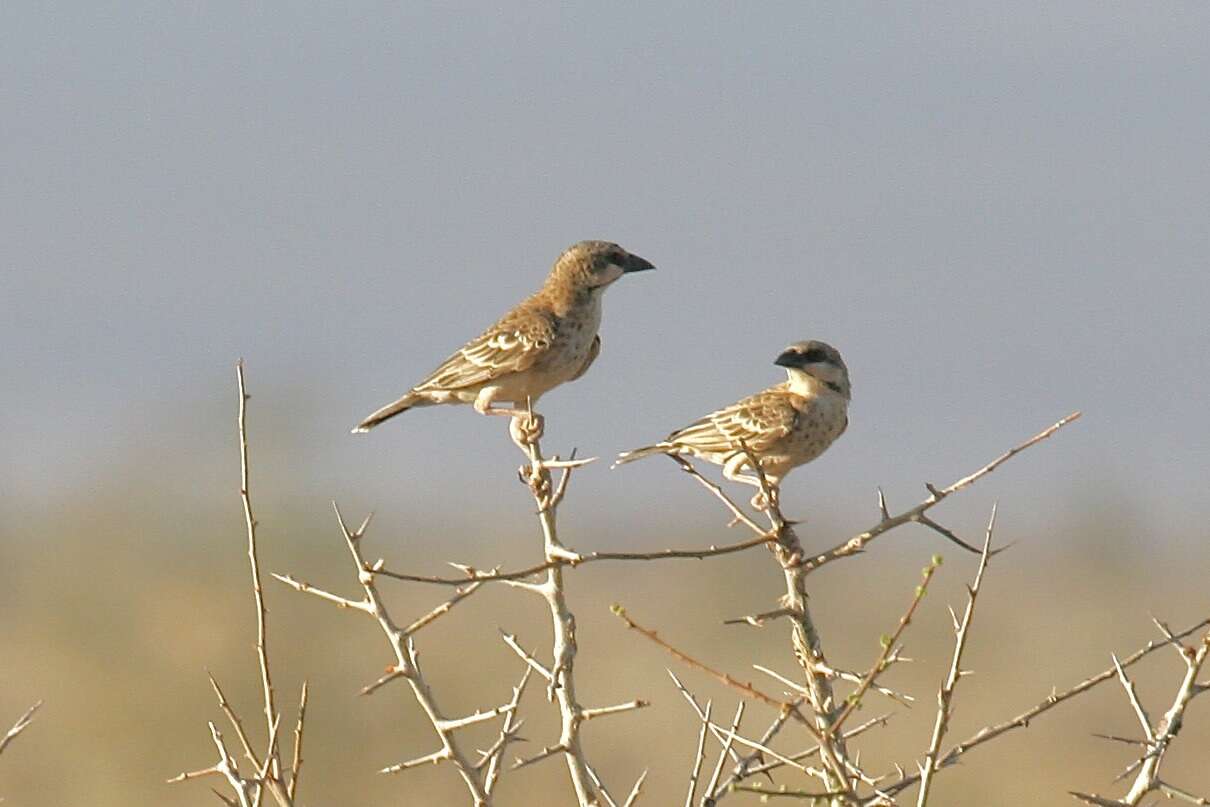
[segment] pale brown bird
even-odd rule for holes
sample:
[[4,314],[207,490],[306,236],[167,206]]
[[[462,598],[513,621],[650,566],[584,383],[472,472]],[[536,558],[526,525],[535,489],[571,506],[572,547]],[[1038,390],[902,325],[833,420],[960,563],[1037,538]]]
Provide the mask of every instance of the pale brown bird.
[[426,378],[400,398],[369,415],[353,431],[362,433],[409,409],[429,405],[471,403],[479,414],[513,416],[512,436],[519,442],[541,436],[542,420],[536,413],[534,422],[528,422],[528,408],[552,388],[582,376],[600,352],[601,303],[604,290],[624,274],[653,269],[653,264],[613,243],[602,241],[582,241],[570,247],[557,259],[542,288],[504,315],[500,320],[448,358]]
[[[741,472],[745,467],[752,471],[745,448],[755,457],[774,491],[789,471],[820,456],[847,428],[851,391],[848,370],[838,351],[822,341],[803,341],[788,346],[774,363],[787,369],[787,380],[710,414],[673,433],[660,443],[620,454],[615,466],[656,454],[693,456],[721,466],[725,478],[760,488],[759,477]],[[762,506],[759,493],[752,503]]]

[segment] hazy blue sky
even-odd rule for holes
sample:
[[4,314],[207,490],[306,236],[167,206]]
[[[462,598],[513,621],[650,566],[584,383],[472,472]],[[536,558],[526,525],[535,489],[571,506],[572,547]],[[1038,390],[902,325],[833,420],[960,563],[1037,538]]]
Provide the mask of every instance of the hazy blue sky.
[[[404,515],[415,507],[441,510],[452,479],[465,508],[525,508],[506,471],[517,460],[500,423],[461,409],[416,411],[366,437],[346,434],[360,417],[394,397],[534,287],[563,247],[582,238],[613,239],[658,264],[659,271],[624,279],[607,296],[603,355],[586,378],[545,398],[550,449],[608,455],[651,439],[709,409],[780,378],[771,362],[785,342],[815,336],[839,346],[853,371],[852,428],[824,459],[790,477],[787,496],[801,510],[869,502],[876,483],[905,505],[926,479],[945,483],[1076,407],[1087,411],[1080,425],[1002,475],[997,492],[1039,518],[1069,496],[1114,503],[1152,521],[1153,540],[1193,539],[1206,521],[1210,442],[1206,258],[1210,250],[1210,7],[1203,3],[723,4],[359,4],[320,8],[122,2],[0,7],[0,367],[4,380],[0,481],[14,507],[81,490],[123,496],[136,477],[169,501],[231,490],[233,360],[247,358],[262,477],[289,475],[281,490],[321,509],[329,495]],[[603,465],[585,474],[579,506],[627,513],[697,496],[666,462],[652,461],[608,474]]]

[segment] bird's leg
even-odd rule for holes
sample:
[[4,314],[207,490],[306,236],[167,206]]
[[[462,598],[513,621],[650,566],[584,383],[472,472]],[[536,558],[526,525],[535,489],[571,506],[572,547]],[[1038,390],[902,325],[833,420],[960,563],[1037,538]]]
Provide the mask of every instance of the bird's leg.
[[[723,475],[726,479],[755,487],[757,491],[750,500],[751,507],[763,513],[769,509],[770,503],[764,492],[763,486],[759,477],[753,474],[747,474],[741,473],[741,468],[749,463],[747,454],[737,454],[729,459],[723,466]],[[777,498],[777,486],[774,480],[766,476],[774,503]]]
[[493,406],[493,397],[481,393],[473,405],[476,411],[483,415],[507,416],[511,418],[510,427],[510,435],[514,442],[522,451],[526,451],[528,446],[541,438],[544,432],[544,418],[540,415],[533,412],[531,408],[506,408]]

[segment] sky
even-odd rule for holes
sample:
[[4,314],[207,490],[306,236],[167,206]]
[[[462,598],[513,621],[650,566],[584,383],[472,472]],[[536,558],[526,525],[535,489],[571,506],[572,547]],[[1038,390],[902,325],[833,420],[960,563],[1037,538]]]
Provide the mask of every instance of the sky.
[[[843,352],[854,384],[849,430],[825,455],[786,479],[781,499],[807,549],[829,546],[876,523],[878,486],[896,513],[1077,409],[1084,417],[929,514],[974,542],[998,499],[998,539],[1016,544],[990,582],[980,694],[957,719],[1006,713],[1153,637],[1149,614],[1181,624],[1204,610],[1210,434],[1206,307],[1210,297],[1210,4],[1166,3],[313,3],[26,2],[0,2],[0,613],[0,702],[10,719],[38,697],[48,706],[4,758],[3,795],[13,803],[152,803],[165,798],[162,780],[207,751],[204,719],[215,711],[202,669],[216,669],[241,704],[258,697],[252,664],[236,427],[235,361],[246,360],[252,491],[266,572],[290,572],[351,593],[330,501],[354,521],[374,510],[373,549],[399,571],[448,575],[443,560],[515,568],[537,552],[532,500],[513,475],[521,460],[502,422],[456,406],[410,412],[364,436],[348,434],[358,420],[396,397],[535,288],[563,249],[582,238],[615,240],[659,268],[621,279],[605,296],[602,353],[587,376],[542,398],[546,452],[603,458],[578,472],[560,511],[561,538],[580,551],[696,546],[737,540],[721,509],[662,458],[608,470],[609,459],[783,377],[773,361],[789,342],[823,338]],[[734,670],[785,651],[780,635],[736,640],[721,619],[774,606],[763,557],[699,564],[583,567],[571,591],[586,660],[578,669],[593,702],[653,695],[663,703],[593,746],[628,755],[635,730],[674,753],[676,695],[636,684],[669,661],[631,646],[605,605],[619,599]],[[315,793],[340,792],[347,781],[396,801],[403,783],[366,774],[418,721],[351,694],[382,670],[378,640],[267,583],[278,664],[315,681]],[[832,657],[862,665],[932,552],[948,555],[938,600],[920,616],[949,651],[949,615],[974,564],[924,529],[910,526],[851,564],[831,564],[810,581]],[[988,771],[1050,770],[1009,780],[1005,804],[1076,787],[1104,786],[1118,768],[1088,732],[1133,730],[1116,691],[1052,725],[1060,739],[1021,740],[1022,756],[954,771],[977,794]],[[424,648],[451,693],[482,693],[500,627],[546,636],[509,591],[463,607]],[[401,613],[430,608],[431,590],[396,588]],[[652,792],[681,791],[680,771],[658,764]],[[469,665],[458,643],[465,634],[486,654]],[[932,666],[920,665],[917,693],[930,700]],[[174,796],[200,804],[211,798],[201,786]]]
[[[853,374],[852,428],[822,461],[790,478],[787,494],[804,507],[869,505],[879,483],[906,505],[926,482],[954,479],[1076,408],[1085,419],[1004,476],[997,492],[1037,516],[1035,497],[1121,506],[1154,523],[1157,542],[1180,542],[1210,514],[1204,491],[1210,436],[1206,350],[1210,93],[1209,9],[1197,3],[1071,4],[509,4],[369,4],[251,8],[225,3],[4,4],[0,11],[0,334],[2,487],[9,508],[36,508],[81,491],[120,498],[140,479],[173,501],[229,490],[235,359],[246,359],[268,476],[287,475],[298,497],[345,498],[367,507],[421,510],[473,484],[483,512],[515,504],[515,491],[492,482],[517,459],[499,421],[478,419],[468,408],[412,412],[368,436],[350,437],[347,427],[400,393],[541,282],[555,256],[580,238],[614,239],[660,268],[619,282],[606,296],[603,354],[588,376],[545,397],[549,450],[611,457],[780,378],[772,361],[787,342],[820,337],[840,347]],[[607,474],[604,462],[590,471],[598,512],[651,511],[693,495],[665,463],[651,462]]]

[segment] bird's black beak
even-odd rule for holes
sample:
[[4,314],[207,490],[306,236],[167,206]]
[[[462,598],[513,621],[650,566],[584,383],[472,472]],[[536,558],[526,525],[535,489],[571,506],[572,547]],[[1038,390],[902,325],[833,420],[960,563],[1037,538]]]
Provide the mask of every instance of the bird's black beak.
[[802,366],[803,360],[803,354],[794,350],[787,350],[778,356],[774,363],[775,365],[790,368],[797,368]]
[[623,269],[624,273],[631,273],[656,269],[654,265],[648,261],[636,255],[631,254],[627,258]]

